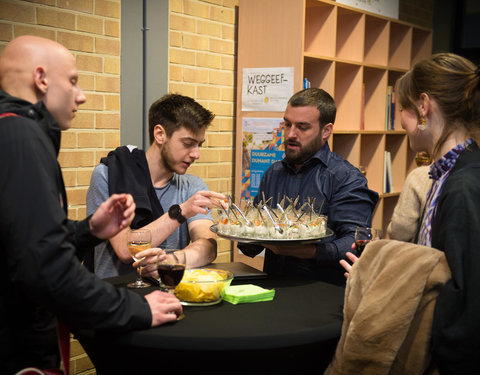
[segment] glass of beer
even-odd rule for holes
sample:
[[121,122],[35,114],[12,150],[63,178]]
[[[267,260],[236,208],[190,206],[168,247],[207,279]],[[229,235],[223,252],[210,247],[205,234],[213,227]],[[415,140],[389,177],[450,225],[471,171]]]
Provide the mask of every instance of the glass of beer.
[[[149,229],[139,229],[137,230],[129,230],[127,233],[127,245],[130,253],[135,262],[136,261],[142,260],[145,258],[137,258],[136,254],[144,250],[151,248],[151,233]],[[144,288],[152,285],[143,280],[141,274],[141,265],[137,269],[137,276],[135,281],[126,285],[131,288]]]

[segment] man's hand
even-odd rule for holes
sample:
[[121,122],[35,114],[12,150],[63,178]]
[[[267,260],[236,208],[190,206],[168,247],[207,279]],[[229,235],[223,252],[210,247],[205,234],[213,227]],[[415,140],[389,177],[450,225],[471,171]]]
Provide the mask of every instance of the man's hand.
[[100,239],[109,239],[125,228],[129,226],[135,215],[135,205],[133,198],[130,194],[114,194],[101,204],[91,218],[89,223],[90,229],[93,235]]
[[212,207],[225,208],[227,203],[225,203],[226,197],[222,194],[211,191],[199,191],[191,197],[180,205],[182,210],[182,215],[187,218],[192,217],[200,213],[203,214],[207,214]]
[[151,326],[154,327],[166,323],[175,321],[182,313],[182,306],[178,298],[171,294],[157,290],[145,296],[151,310],[152,316],[152,322]]
[[135,268],[142,267],[141,272],[143,276],[148,277],[159,278],[157,264],[167,258],[166,252],[162,249],[158,248],[151,248],[137,253],[136,258],[142,260],[136,261],[131,265]]

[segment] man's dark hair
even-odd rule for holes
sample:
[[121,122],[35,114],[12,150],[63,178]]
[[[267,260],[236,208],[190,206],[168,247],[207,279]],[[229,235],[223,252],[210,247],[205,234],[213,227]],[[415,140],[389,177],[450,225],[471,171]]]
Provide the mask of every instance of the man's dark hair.
[[154,127],[159,124],[164,128],[167,135],[169,137],[182,126],[196,134],[200,129],[208,127],[216,116],[211,112],[202,106],[193,99],[189,97],[177,94],[167,94],[156,101],[150,106],[149,113],[149,131],[150,143],[154,141],[153,131]]
[[320,113],[319,123],[321,127],[329,123],[334,123],[336,115],[336,105],[333,98],[325,90],[317,88],[309,88],[303,90],[296,93],[290,98],[288,103],[293,107],[313,106],[317,108]]

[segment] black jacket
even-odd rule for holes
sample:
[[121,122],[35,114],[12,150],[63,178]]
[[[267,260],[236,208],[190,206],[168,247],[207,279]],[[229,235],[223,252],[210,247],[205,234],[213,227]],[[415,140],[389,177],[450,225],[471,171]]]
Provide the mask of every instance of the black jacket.
[[445,286],[437,298],[433,322],[433,356],[441,374],[469,374],[478,373],[480,352],[480,269],[480,148],[474,143],[462,152],[444,184],[437,202],[437,209],[432,225],[432,247],[439,249],[444,251],[453,277]]
[[20,116],[0,117],[0,156],[1,164],[0,187],[0,246],[1,250],[0,297],[0,374],[9,374],[28,366],[48,367],[57,366],[59,362],[54,318],[55,314],[73,329],[92,328],[98,330],[117,330],[142,329],[150,326],[152,317],[146,299],[124,289],[118,289],[96,277],[82,266],[76,255],[83,248],[88,248],[99,241],[91,235],[88,228],[88,220],[74,222],[67,219],[67,201],[61,172],[57,159],[60,143],[60,129],[41,101],[35,105],[13,97],[0,90],[0,113],[12,112]]

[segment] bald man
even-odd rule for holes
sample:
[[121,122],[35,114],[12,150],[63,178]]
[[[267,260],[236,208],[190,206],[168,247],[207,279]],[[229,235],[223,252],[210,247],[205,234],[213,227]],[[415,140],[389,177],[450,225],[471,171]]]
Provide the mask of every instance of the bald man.
[[115,288],[97,278],[83,267],[76,257],[82,248],[91,248],[100,241],[111,237],[129,225],[134,215],[135,203],[130,195],[118,194],[105,201],[92,216],[82,221],[74,222],[67,219],[67,202],[61,171],[57,161],[60,145],[61,131],[69,128],[78,108],[87,99],[78,84],[78,74],[74,56],[65,48],[56,42],[33,36],[22,36],[12,40],[5,48],[0,58],[0,159],[2,164],[0,179],[0,245],[1,249],[0,316],[0,374],[10,374],[29,366],[44,368],[59,367],[59,359],[55,321],[55,315],[73,330],[81,328],[123,331],[133,329],[142,329],[173,321],[183,311],[180,302],[169,294],[158,291],[142,297],[127,290]]

